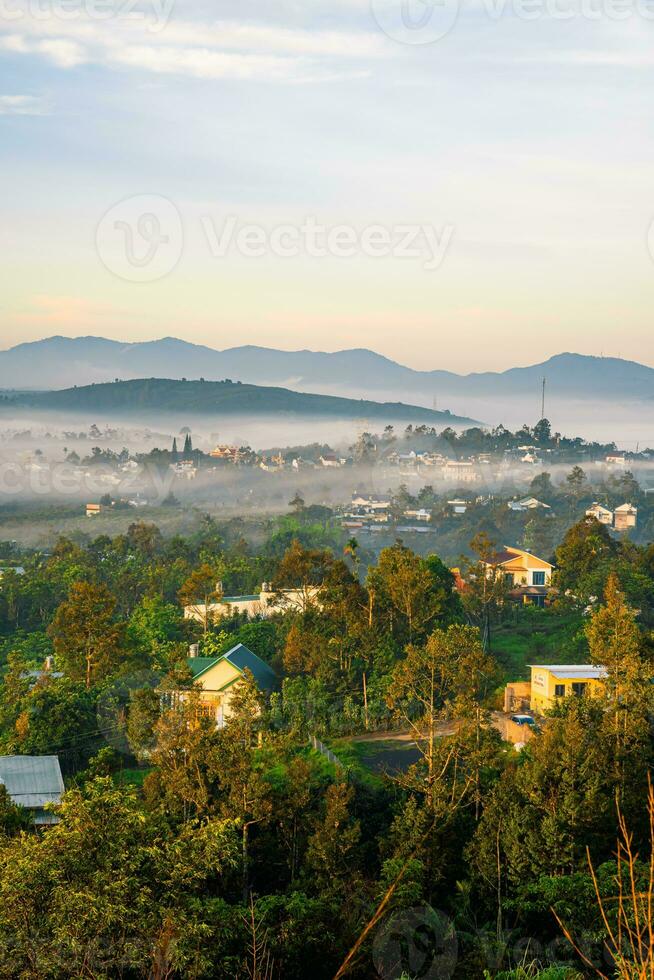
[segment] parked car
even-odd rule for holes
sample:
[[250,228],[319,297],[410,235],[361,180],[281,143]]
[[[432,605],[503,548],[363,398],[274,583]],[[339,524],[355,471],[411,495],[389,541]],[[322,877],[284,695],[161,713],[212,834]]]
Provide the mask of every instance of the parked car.
[[534,719],[531,715],[525,714],[515,714],[511,716],[511,721],[521,726],[527,725],[532,728],[537,728],[536,723]]

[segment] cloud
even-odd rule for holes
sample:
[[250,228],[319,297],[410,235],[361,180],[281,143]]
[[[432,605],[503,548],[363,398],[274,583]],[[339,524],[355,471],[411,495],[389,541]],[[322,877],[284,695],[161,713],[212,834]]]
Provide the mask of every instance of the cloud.
[[0,95],[0,116],[6,115],[13,116],[43,116],[49,113],[49,106],[46,100],[40,97],[29,95]]
[[323,82],[363,76],[368,73],[362,63],[387,56],[388,50],[380,36],[372,32],[307,31],[262,24],[227,21],[200,22],[194,21],[157,22],[154,7],[151,16],[119,15],[101,21],[82,11],[75,19],[32,16],[27,8],[11,24],[11,32],[3,33],[0,24],[0,48],[13,53],[41,56],[63,70],[86,64],[102,65],[114,69],[131,69],[157,74],[168,74],[207,79],[260,80],[282,82]]

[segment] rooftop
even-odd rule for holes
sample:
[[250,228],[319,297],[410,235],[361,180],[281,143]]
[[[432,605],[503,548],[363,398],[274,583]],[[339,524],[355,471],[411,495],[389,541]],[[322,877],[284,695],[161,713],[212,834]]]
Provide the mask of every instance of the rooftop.
[[561,679],[580,678],[600,679],[606,676],[606,669],[602,666],[586,664],[578,665],[561,665],[532,664],[527,665],[533,669],[541,669],[549,671],[554,676]]
[[273,688],[277,682],[277,678],[274,672],[263,660],[242,644],[238,644],[225,653],[217,657],[191,657],[187,659],[187,663],[195,680],[222,660],[227,660],[240,674],[249,669],[260,688],[267,690]]
[[42,808],[48,803],[58,803],[65,789],[57,755],[53,756],[0,756],[0,781],[5,787],[13,802],[27,808],[36,809]]

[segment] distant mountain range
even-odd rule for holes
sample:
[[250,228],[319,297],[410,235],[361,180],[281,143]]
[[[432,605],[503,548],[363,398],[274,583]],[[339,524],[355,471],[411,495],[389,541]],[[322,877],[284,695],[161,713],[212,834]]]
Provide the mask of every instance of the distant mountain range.
[[42,392],[16,392],[9,395],[8,401],[0,403],[0,411],[11,412],[17,407],[50,412],[101,413],[114,416],[128,413],[132,416],[154,414],[161,416],[167,413],[223,418],[227,416],[250,416],[279,418],[285,416],[307,419],[362,420],[430,424],[440,428],[450,425],[474,425],[474,420],[423,407],[398,403],[385,403],[292,391],[284,388],[256,386],[229,381],[193,381],[157,379],[153,378],[107,383]]
[[252,346],[237,347],[221,351],[172,338],[142,343],[124,343],[96,337],[65,338],[53,337],[0,352],[0,387],[51,389],[109,381],[153,377],[157,378],[222,380],[227,378],[258,385],[273,385],[296,390],[360,397],[397,398],[407,402],[446,405],[453,398],[465,409],[465,398],[508,399],[527,396],[537,403],[540,380],[546,376],[548,395],[570,399],[615,401],[651,399],[654,395],[654,369],[632,361],[562,353],[536,365],[502,371],[461,375],[441,370],[420,371],[408,368],[372,351],[357,349],[328,353],[304,350],[291,352]]

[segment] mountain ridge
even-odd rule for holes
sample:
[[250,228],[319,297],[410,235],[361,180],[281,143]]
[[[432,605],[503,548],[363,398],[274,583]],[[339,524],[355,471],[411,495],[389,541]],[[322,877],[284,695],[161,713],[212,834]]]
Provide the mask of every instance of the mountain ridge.
[[249,385],[238,382],[148,378],[99,383],[43,392],[24,392],[9,394],[0,404],[0,410],[6,412],[26,407],[33,410],[97,413],[110,413],[117,415],[154,412],[159,415],[172,412],[193,415],[224,417],[228,415],[250,416],[283,415],[306,418],[363,419],[422,423],[445,427],[480,424],[471,418],[404,403],[377,402],[293,391],[279,387]]
[[395,393],[414,402],[414,395],[424,399],[459,397],[509,397],[534,393],[541,378],[546,377],[549,390],[574,399],[649,399],[654,397],[654,368],[630,360],[562,352],[536,364],[512,367],[502,371],[478,371],[462,374],[443,369],[420,370],[408,367],[366,347],[328,352],[306,349],[287,351],[250,344],[221,350],[170,336],[150,341],[118,341],[91,335],[73,338],[56,335],[39,340],[24,342],[0,353],[0,388],[62,388],[121,379],[203,377],[212,380],[230,379],[258,385],[279,385],[302,391],[354,396]]

